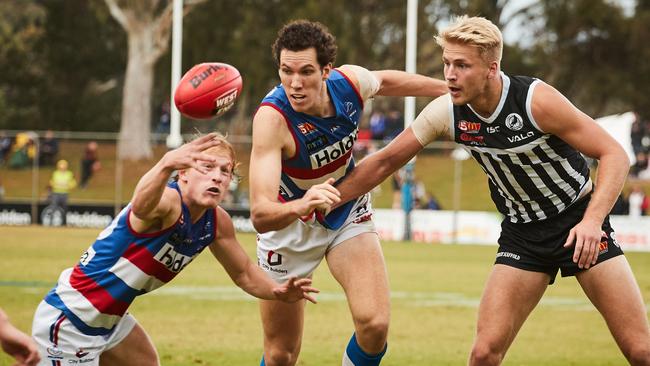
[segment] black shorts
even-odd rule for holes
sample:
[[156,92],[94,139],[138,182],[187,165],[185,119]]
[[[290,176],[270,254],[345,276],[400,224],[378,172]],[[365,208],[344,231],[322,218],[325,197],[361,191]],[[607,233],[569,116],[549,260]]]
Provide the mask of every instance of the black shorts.
[[[591,196],[590,194],[576,202],[560,214],[542,221],[527,223],[513,223],[505,219],[502,223],[501,235],[498,241],[499,247],[496,258],[495,264],[502,264],[525,270],[546,273],[550,276],[550,284],[554,283],[558,270],[561,270],[562,277],[572,276],[585,269],[580,269],[577,264],[573,262],[574,246],[564,248],[563,246],[571,229],[582,220]],[[616,241],[614,231],[610,225],[608,215],[603,222],[602,229],[606,235],[601,238],[600,249],[596,264],[597,264],[624,253]]]

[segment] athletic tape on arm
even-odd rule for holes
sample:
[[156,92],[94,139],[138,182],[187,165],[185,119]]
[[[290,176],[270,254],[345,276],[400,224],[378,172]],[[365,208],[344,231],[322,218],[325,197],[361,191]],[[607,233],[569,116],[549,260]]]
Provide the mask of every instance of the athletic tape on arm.
[[411,125],[413,131],[415,136],[422,145],[425,146],[431,142],[437,137],[445,133],[449,136],[451,98],[449,94],[444,94],[428,104]]
[[354,72],[359,84],[360,94],[364,101],[373,97],[379,90],[380,86],[379,82],[372,72],[365,68],[357,65],[346,64],[342,66]]

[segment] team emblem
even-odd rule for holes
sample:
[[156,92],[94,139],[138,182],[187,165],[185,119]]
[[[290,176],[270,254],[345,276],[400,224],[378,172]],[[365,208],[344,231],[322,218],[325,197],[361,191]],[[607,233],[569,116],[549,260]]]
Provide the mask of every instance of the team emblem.
[[521,116],[516,113],[511,113],[506,117],[505,121],[506,127],[507,127],[511,130],[516,131],[520,130],[523,126],[523,120]]

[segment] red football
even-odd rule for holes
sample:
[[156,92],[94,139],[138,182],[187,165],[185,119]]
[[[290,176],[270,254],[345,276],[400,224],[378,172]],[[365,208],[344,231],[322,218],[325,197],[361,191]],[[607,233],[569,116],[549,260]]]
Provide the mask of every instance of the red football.
[[227,111],[233,106],[243,87],[241,75],[235,67],[224,63],[202,63],[194,66],[182,77],[175,91],[174,102],[181,114],[194,119],[207,119],[219,116]]

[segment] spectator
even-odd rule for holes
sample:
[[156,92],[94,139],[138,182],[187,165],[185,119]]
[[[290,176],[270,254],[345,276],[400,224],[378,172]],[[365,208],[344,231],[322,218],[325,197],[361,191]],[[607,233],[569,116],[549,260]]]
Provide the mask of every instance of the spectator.
[[47,130],[45,135],[40,145],[39,158],[39,165],[44,166],[52,166],[56,160],[59,150],[59,144],[58,139],[55,138],[52,130]]
[[94,141],[89,141],[85,149],[81,162],[81,177],[80,186],[83,190],[86,188],[90,179],[94,173],[101,169],[101,164],[98,159],[98,144]]
[[5,194],[5,190],[1,180],[0,181],[0,200],[1,202],[4,198]]
[[631,127],[631,143],[634,153],[636,154],[641,151],[642,151],[643,147],[643,142],[644,132],[642,122],[637,113],[637,118],[633,123]]
[[393,196],[392,209],[400,209],[402,205],[401,204],[401,189],[402,183],[403,169],[401,169],[392,174],[391,181],[393,192]]
[[385,136],[386,128],[386,117],[383,112],[379,111],[375,111],[371,116],[369,122],[370,126],[371,138],[373,140],[383,140]]
[[648,162],[646,153],[645,153],[641,151],[637,153],[636,154],[636,161],[634,165],[630,167],[630,175],[633,177],[639,177],[643,171],[644,172],[648,167]]
[[644,216],[648,207],[650,204],[649,200],[641,186],[637,184],[634,184],[628,198],[629,206],[629,215],[633,217],[637,217]]
[[414,208],[419,209],[425,208],[426,202],[426,194],[427,196],[426,188],[424,184],[421,180],[416,178],[413,182],[412,188],[413,206]]
[[618,197],[610,213],[612,215],[627,215],[628,213],[628,204],[627,200],[621,192]]
[[386,130],[385,139],[392,140],[403,130],[404,126],[404,120],[402,114],[399,110],[391,110],[388,114],[386,121]]
[[155,130],[156,135],[157,134],[156,138],[159,143],[163,143],[165,140],[165,135],[168,135],[170,132],[170,123],[171,119],[170,112],[170,104],[168,100],[167,100],[161,104],[160,111],[159,120]]
[[76,187],[77,183],[72,172],[68,168],[69,166],[67,160],[59,160],[56,165],[56,169],[53,173],[49,183],[51,191],[50,196],[50,203],[51,205],[62,209],[63,217],[63,223],[65,226],[65,217],[67,209],[68,195],[71,190]]
[[5,131],[0,131],[0,163],[4,163],[6,161],[11,150],[12,144],[12,138],[6,135]]
[[29,166],[35,156],[36,151],[33,137],[32,137],[31,133],[25,132],[21,132],[16,135],[15,142],[12,148],[12,152],[9,161],[9,167],[12,169],[22,169]]
[[441,207],[439,203],[433,194],[429,191],[427,191],[426,194],[426,204],[425,208],[431,210],[441,210]]

